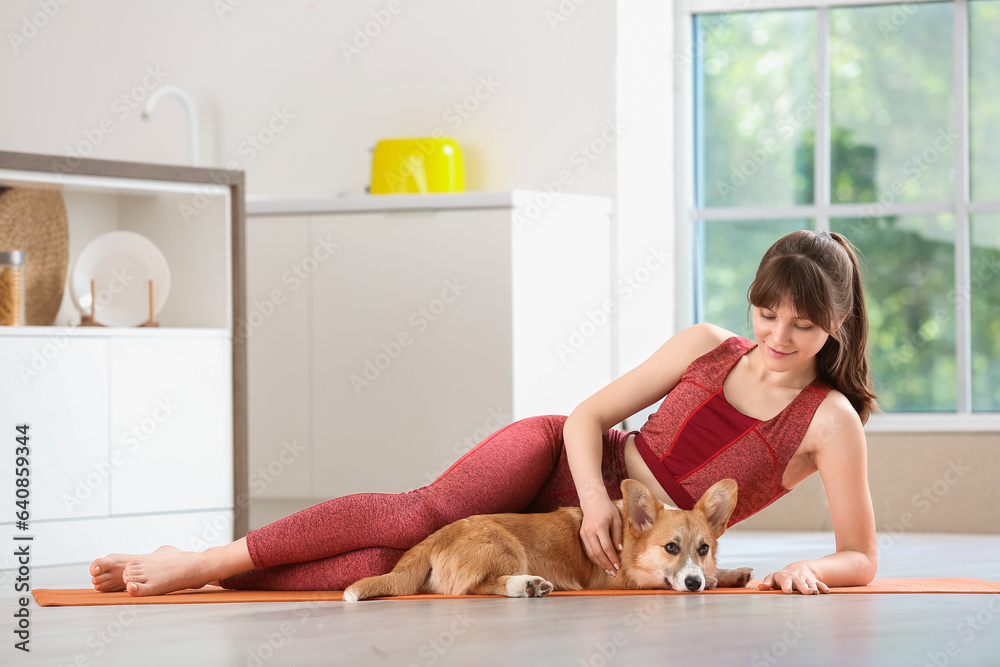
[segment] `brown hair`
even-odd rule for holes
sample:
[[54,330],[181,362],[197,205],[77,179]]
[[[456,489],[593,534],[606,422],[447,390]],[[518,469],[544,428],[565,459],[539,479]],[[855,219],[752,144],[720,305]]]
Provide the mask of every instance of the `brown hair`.
[[872,411],[878,410],[867,353],[868,321],[858,259],[852,245],[840,234],[823,231],[797,231],[780,238],[763,256],[753,282],[748,290],[748,302],[755,307],[776,308],[787,295],[797,314],[809,320],[831,335],[816,357],[816,367],[820,378],[844,394],[865,424]]

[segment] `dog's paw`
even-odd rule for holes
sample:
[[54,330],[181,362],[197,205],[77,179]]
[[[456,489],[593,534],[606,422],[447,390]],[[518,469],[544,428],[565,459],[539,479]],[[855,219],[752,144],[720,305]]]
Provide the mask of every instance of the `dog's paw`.
[[509,577],[506,588],[508,597],[542,597],[547,595],[555,589],[552,584],[541,577],[529,575],[518,575]]
[[718,587],[729,588],[744,588],[751,579],[753,569],[749,567],[743,567],[735,569],[717,569],[715,576]]

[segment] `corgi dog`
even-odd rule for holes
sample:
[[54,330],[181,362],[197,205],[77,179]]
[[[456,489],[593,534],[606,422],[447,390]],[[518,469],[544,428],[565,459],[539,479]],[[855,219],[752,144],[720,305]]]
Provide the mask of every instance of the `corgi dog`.
[[477,515],[448,524],[408,551],[390,573],[360,580],[346,588],[343,600],[353,602],[379,597],[429,593],[454,595],[477,594],[502,595],[512,597],[542,597],[554,590],[614,589],[669,589],[694,592],[717,587],[744,587],[750,579],[752,568],[725,570],[716,568],[717,539],[723,534],[737,500],[737,483],[731,479],[721,480],[708,489],[689,512],[660,503],[644,485],[628,478],[622,482],[623,500],[615,501],[623,520],[623,545],[620,570],[613,577],[593,563],[586,554],[579,537],[583,513],[579,507],[564,507],[549,513]]

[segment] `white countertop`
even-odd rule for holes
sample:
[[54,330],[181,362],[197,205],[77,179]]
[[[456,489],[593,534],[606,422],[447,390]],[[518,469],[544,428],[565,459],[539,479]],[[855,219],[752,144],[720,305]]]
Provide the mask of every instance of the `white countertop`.
[[306,198],[284,198],[248,195],[246,199],[246,215],[251,216],[282,215],[287,214],[369,212],[393,210],[414,210],[520,208],[535,205],[545,209],[557,204],[561,210],[576,209],[592,213],[610,214],[612,210],[611,198],[606,197],[560,193],[555,196],[543,191],[513,190],[509,191],[382,195],[352,195]]

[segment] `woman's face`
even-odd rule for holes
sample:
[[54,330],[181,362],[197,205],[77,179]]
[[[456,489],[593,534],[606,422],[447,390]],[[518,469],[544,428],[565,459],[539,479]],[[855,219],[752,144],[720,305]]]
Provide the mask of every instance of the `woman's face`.
[[776,308],[754,307],[753,324],[755,339],[761,349],[765,367],[774,372],[801,372],[807,374],[815,373],[815,357],[823,347],[829,337],[828,333],[808,319],[800,318],[786,297]]

